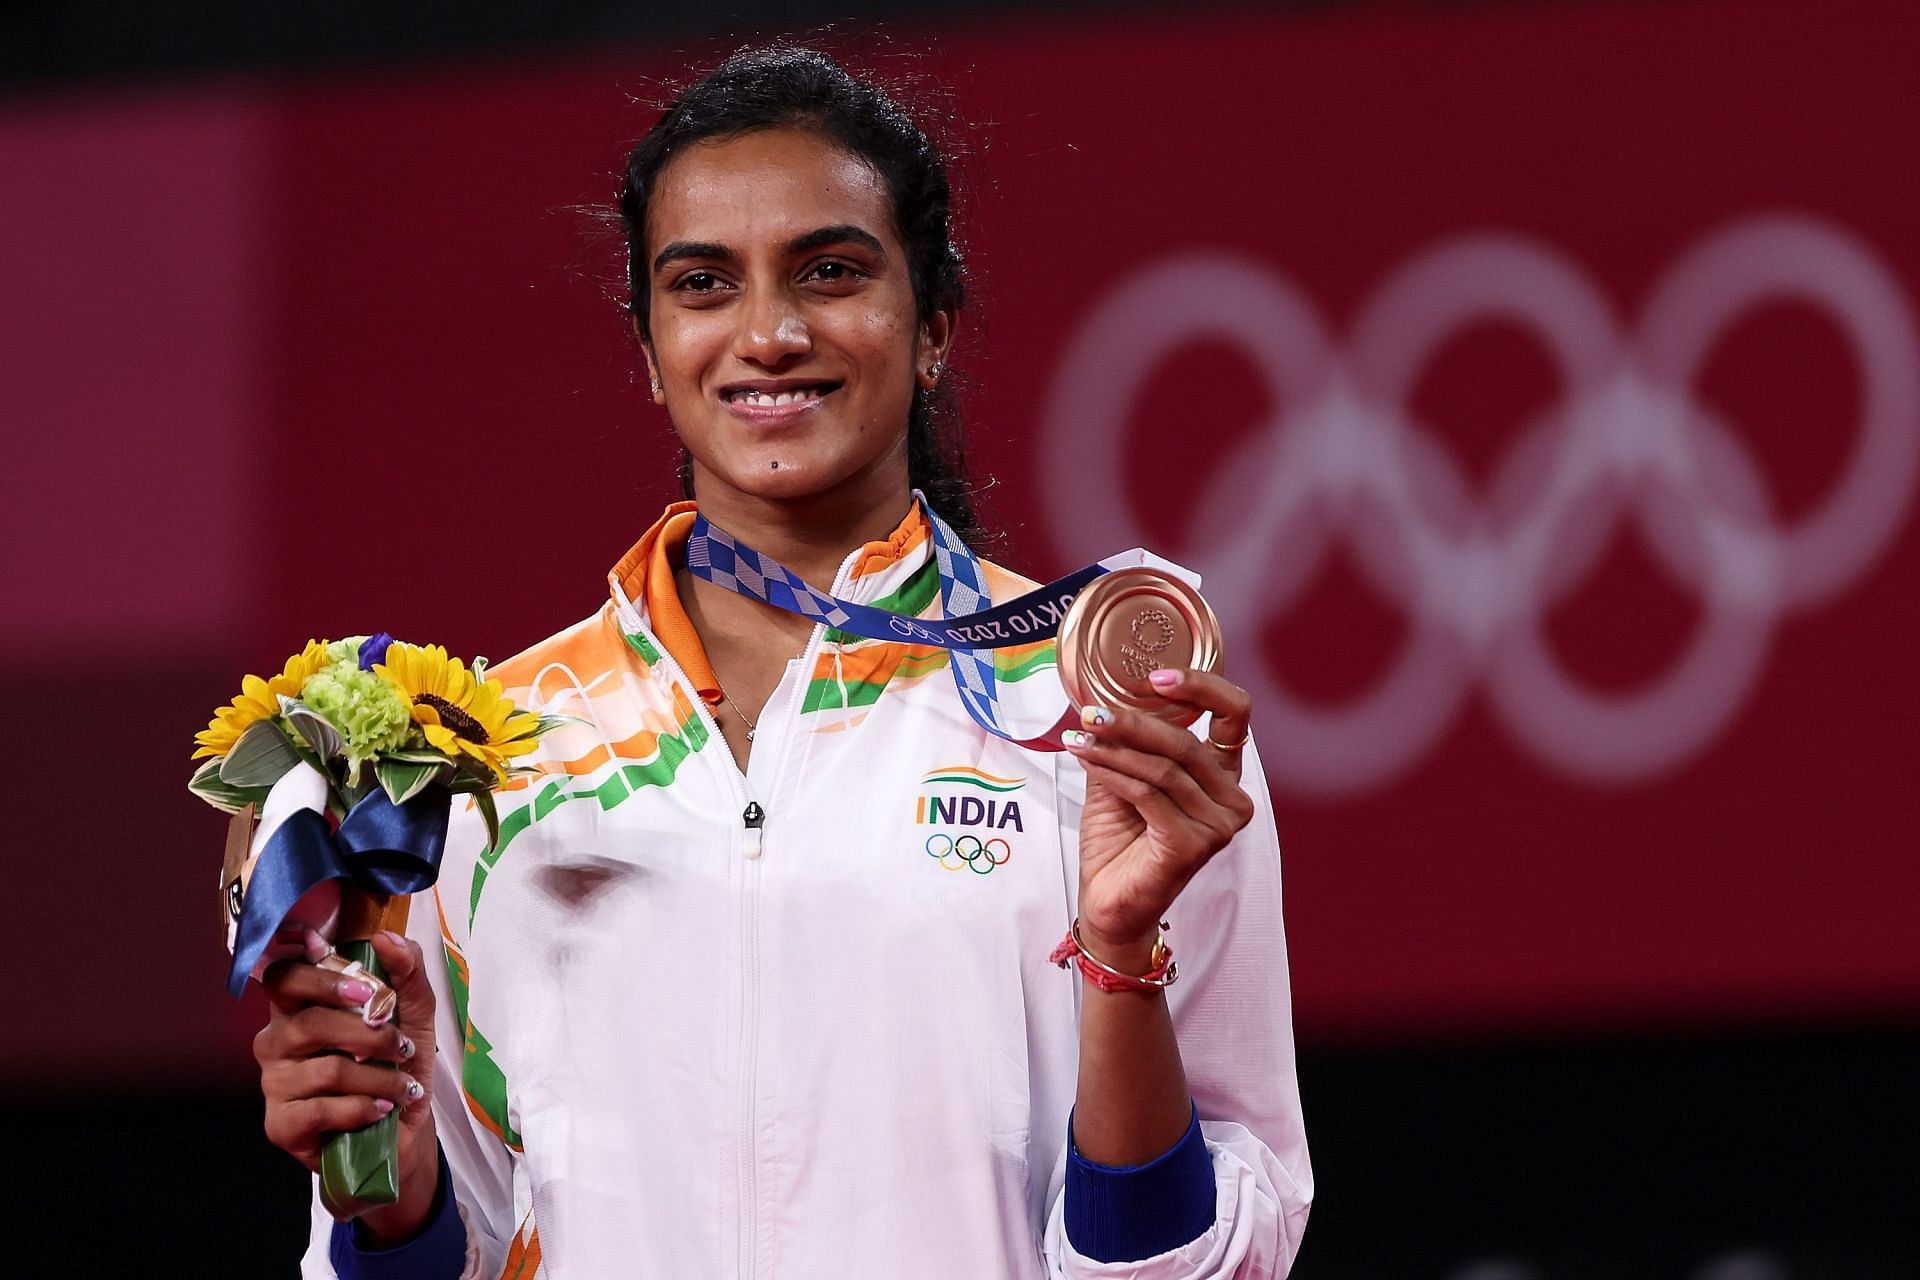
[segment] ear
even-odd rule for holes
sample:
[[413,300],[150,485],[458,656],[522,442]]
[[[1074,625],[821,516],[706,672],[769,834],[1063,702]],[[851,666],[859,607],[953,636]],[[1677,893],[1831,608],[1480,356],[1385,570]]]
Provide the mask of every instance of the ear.
[[916,381],[921,388],[931,390],[938,382],[946,366],[957,324],[957,309],[947,308],[934,313],[921,328],[917,345],[915,364]]
[[629,313],[629,325],[637,344],[641,348],[648,370],[653,402],[664,407],[665,401],[664,385],[660,374],[652,344],[642,335],[637,317]]

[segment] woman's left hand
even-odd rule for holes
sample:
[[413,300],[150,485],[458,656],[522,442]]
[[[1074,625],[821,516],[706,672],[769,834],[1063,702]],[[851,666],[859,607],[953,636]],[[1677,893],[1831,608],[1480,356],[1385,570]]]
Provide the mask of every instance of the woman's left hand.
[[1249,694],[1219,675],[1188,669],[1154,671],[1152,681],[1162,696],[1212,713],[1208,742],[1166,721],[1133,709],[1082,708],[1083,735],[1067,734],[1067,746],[1087,767],[1088,787],[1080,825],[1080,931],[1087,950],[1118,969],[1144,972],[1161,919],[1192,877],[1252,819],[1253,803],[1239,784],[1250,710]]

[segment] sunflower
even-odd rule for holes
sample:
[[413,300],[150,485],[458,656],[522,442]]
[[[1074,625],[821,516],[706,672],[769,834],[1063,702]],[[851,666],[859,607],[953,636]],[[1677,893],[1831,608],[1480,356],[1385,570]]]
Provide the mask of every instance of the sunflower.
[[412,718],[431,746],[453,758],[465,756],[491,771],[499,783],[506,780],[507,760],[534,750],[540,717],[518,711],[498,680],[480,680],[441,645],[418,646],[394,642],[373,671],[399,688],[412,704]]
[[288,659],[281,674],[264,679],[250,674],[244,678],[242,692],[227,706],[219,709],[207,729],[195,735],[195,740],[199,745],[192,758],[222,757],[228,754],[248,728],[256,722],[280,714],[280,696],[298,697],[309,677],[328,665],[327,647],[324,641],[310,641],[301,653]]

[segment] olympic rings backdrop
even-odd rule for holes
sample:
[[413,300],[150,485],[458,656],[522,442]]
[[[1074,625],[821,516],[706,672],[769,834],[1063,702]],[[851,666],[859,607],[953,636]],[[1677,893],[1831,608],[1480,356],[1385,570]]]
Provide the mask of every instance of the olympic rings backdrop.
[[[1920,1007],[1912,922],[1920,693],[1916,456],[1920,453],[1919,29],[1906,4],[1707,0],[1691,4],[1487,5],[1312,20],[1213,17],[1199,30],[1143,15],[1084,29],[943,38],[926,66],[965,120],[974,304],[954,359],[1011,563],[1041,579],[1138,542],[1201,570],[1228,629],[1228,672],[1248,686],[1283,837],[1296,1004],[1302,1036],[1783,1018]],[[101,1012],[48,1045],[7,1044],[11,1073],[107,1066],[132,1030],[152,1071],[245,1070],[257,1009],[220,1010],[212,880],[219,830],[181,789],[188,736],[231,679],[327,628],[387,629],[501,657],[595,608],[609,566],[672,494],[673,449],[644,389],[614,298],[620,256],[574,207],[604,203],[667,59],[597,57],[522,67],[308,78],[20,106],[0,114],[0,258],[24,324],[0,342],[13,431],[0,522],[10,552],[0,636],[13,698],[91,709],[66,751],[116,750],[129,772],[110,839],[37,789],[16,745],[9,858],[30,848],[49,903],[90,903],[89,937],[133,939],[161,986],[108,981],[106,950],[22,994],[21,1025],[57,1026],[82,1001]],[[533,492],[535,526],[476,584],[368,549],[364,572],[342,577],[312,515],[330,505],[399,512],[387,534],[429,545],[487,511],[502,476]],[[1020,875],[991,841],[900,851],[963,875]],[[10,945],[67,955],[52,908],[11,930]],[[442,447],[450,424],[485,446],[465,456]]]

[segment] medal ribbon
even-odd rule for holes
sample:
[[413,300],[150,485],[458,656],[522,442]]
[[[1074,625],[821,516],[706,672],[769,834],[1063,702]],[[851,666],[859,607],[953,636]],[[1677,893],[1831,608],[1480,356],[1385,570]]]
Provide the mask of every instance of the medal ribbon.
[[695,577],[834,628],[867,638],[949,648],[954,681],[962,702],[973,719],[990,734],[1035,749],[1059,750],[1058,731],[1077,722],[1071,712],[1039,738],[1020,738],[1003,726],[992,650],[1054,638],[1073,599],[1089,583],[1110,570],[1106,561],[1091,565],[993,608],[977,556],[917,492],[915,496],[931,528],[944,620],[913,618],[817,591],[790,570],[697,515],[686,549],[687,568]]

